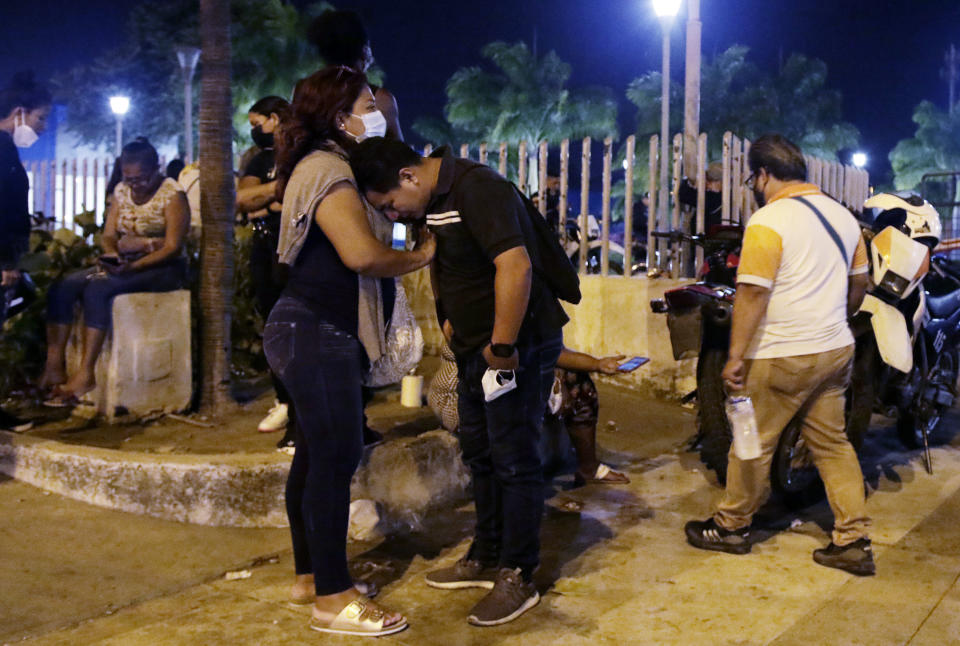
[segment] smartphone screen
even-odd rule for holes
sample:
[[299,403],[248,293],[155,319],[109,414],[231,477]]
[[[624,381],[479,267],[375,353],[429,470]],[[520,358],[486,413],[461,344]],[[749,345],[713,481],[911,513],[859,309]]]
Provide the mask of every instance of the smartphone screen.
[[625,372],[629,372],[634,370],[648,362],[649,362],[649,357],[644,357],[636,356],[628,360],[618,366],[618,370]]

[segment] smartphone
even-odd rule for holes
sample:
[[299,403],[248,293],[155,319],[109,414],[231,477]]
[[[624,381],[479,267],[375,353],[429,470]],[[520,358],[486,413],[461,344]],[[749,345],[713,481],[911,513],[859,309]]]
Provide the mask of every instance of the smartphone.
[[119,258],[111,256],[102,256],[98,259],[100,263],[115,266],[119,266],[120,262]]
[[618,365],[618,370],[624,372],[630,372],[650,361],[648,357],[636,356]]

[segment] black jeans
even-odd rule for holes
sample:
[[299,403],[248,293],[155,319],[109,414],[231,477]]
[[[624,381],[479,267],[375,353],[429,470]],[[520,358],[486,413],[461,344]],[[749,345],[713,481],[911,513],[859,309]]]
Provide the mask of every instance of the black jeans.
[[475,537],[468,557],[489,565],[521,569],[527,581],[539,562],[539,533],[544,500],[543,481],[539,441],[546,403],[554,377],[554,368],[562,347],[562,337],[559,333],[554,337],[521,346],[516,389],[490,402],[485,402],[481,379],[488,366],[481,353],[458,358],[459,383],[458,387],[459,437],[463,459],[472,474],[477,521]]
[[[279,215],[268,215],[254,221],[254,228],[251,240],[249,263],[250,274],[257,309],[265,322],[285,287],[285,272],[278,262],[277,255],[280,220]],[[272,382],[279,402],[289,404],[290,398],[280,379],[271,371]]]
[[300,432],[286,487],[286,502],[297,574],[314,574],[316,595],[328,595],[348,590],[353,584],[347,569],[346,540],[349,512],[351,478],[362,456],[362,407],[360,395],[363,349],[355,337],[318,318],[308,306],[293,298],[284,296],[273,307],[264,332],[264,351],[271,367],[290,393]]

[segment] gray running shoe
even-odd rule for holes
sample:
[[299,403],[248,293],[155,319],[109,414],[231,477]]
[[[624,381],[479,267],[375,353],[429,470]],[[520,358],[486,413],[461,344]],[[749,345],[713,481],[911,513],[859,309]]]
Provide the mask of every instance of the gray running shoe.
[[539,603],[540,597],[533,583],[525,583],[522,577],[520,569],[501,568],[497,575],[496,582],[491,592],[478,602],[471,611],[468,617],[468,622],[473,625],[480,626],[493,626],[502,624],[512,621]]
[[493,589],[498,570],[492,566],[486,567],[478,561],[462,558],[451,566],[429,572],[425,577],[426,582],[429,586],[440,589],[455,589],[476,588]]

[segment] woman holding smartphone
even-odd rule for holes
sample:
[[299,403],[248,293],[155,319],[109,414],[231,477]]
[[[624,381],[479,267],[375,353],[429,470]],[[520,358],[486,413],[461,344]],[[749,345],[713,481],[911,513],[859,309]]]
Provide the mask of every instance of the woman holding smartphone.
[[[39,386],[53,390],[52,395],[44,404],[57,407],[74,405],[95,386],[95,365],[111,322],[111,308],[115,295],[134,292],[165,292],[182,288],[186,283],[186,260],[183,249],[190,220],[186,197],[177,182],[161,175],[157,151],[144,137],[125,145],[119,160],[122,180],[115,189],[107,215],[102,238],[103,253],[96,266],[71,273],[51,286],[48,294],[47,361]],[[73,318],[74,303],[82,301],[85,328],[82,360],[78,371],[67,379],[65,364],[65,349]]]

